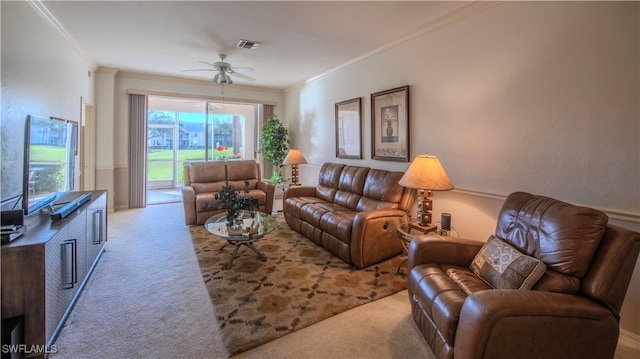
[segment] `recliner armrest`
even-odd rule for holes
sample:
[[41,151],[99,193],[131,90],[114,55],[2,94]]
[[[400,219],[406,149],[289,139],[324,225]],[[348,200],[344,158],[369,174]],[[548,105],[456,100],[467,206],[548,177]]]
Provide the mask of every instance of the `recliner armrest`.
[[196,224],[197,222],[196,212],[195,205],[196,200],[195,199],[195,191],[193,187],[189,186],[183,186],[182,191],[183,204],[185,217],[185,224],[187,225]]
[[[532,290],[496,290],[479,291],[467,297],[461,310],[455,341],[455,357],[470,358],[564,357],[578,358],[591,357],[613,357],[618,339],[618,322],[612,313],[605,307],[584,297],[569,294]],[[566,353],[563,348],[572,348],[572,353]]]
[[429,234],[425,235],[420,235],[416,236],[409,246],[408,253],[408,266],[409,270],[418,265],[430,263],[458,265],[456,266],[468,267],[471,263],[476,255],[482,247],[484,243],[479,241],[457,238],[445,237],[435,234]]
[[363,268],[391,257],[401,252],[402,248],[400,241],[392,230],[397,224],[409,220],[406,211],[395,209],[382,209],[360,212],[355,215],[352,226],[350,249],[351,260],[354,265],[359,268]]
[[259,181],[257,184],[257,189],[261,190],[266,193],[266,198],[265,213],[271,214],[273,210],[273,204],[275,193],[275,184],[268,182]]
[[316,197],[316,188],[311,186],[292,186],[285,189],[283,196],[283,200],[292,197]]

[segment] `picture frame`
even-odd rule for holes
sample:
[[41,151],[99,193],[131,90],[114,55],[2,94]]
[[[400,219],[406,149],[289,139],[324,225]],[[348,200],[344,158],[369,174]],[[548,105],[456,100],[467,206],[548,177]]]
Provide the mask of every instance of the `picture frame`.
[[372,158],[376,160],[406,162],[410,162],[409,123],[409,85],[371,94],[371,125],[372,147]]
[[362,122],[361,97],[356,98],[340,102],[335,104],[335,125],[336,147],[336,158],[362,159]]

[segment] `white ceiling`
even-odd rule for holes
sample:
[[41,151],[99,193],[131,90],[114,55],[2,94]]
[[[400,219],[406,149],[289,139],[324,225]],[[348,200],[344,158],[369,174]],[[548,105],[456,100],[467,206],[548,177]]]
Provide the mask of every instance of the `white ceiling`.
[[[251,67],[256,71],[246,74],[256,78],[254,83],[234,77],[235,84],[284,89],[329,71],[410,36],[431,23],[436,19],[468,4],[468,2],[398,1],[383,2],[375,1],[341,2],[319,1],[254,1],[44,1],[42,2],[85,55],[98,66],[114,68],[124,71],[211,81],[216,72],[184,72],[180,70],[204,68],[197,61],[215,62],[219,53],[228,54],[226,61],[235,67]],[[240,38],[262,42],[262,46],[256,50],[240,49],[235,47]]]

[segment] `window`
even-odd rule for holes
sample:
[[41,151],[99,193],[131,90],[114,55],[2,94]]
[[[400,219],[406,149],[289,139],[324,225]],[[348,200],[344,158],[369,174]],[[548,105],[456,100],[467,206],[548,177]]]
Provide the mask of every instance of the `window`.
[[[148,96],[148,116],[147,189],[176,189],[184,184],[184,164],[191,161],[218,160],[255,159],[257,145],[258,105],[209,101],[194,99]],[[152,197],[148,195],[148,203],[153,203]]]

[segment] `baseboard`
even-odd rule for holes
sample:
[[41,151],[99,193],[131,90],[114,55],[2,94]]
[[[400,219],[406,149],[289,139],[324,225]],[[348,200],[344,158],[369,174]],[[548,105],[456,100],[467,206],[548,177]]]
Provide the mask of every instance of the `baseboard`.
[[640,352],[640,335],[635,334],[629,331],[622,329],[620,331],[619,341],[618,339],[619,344],[624,345],[624,346],[633,348],[635,350],[639,350]]

